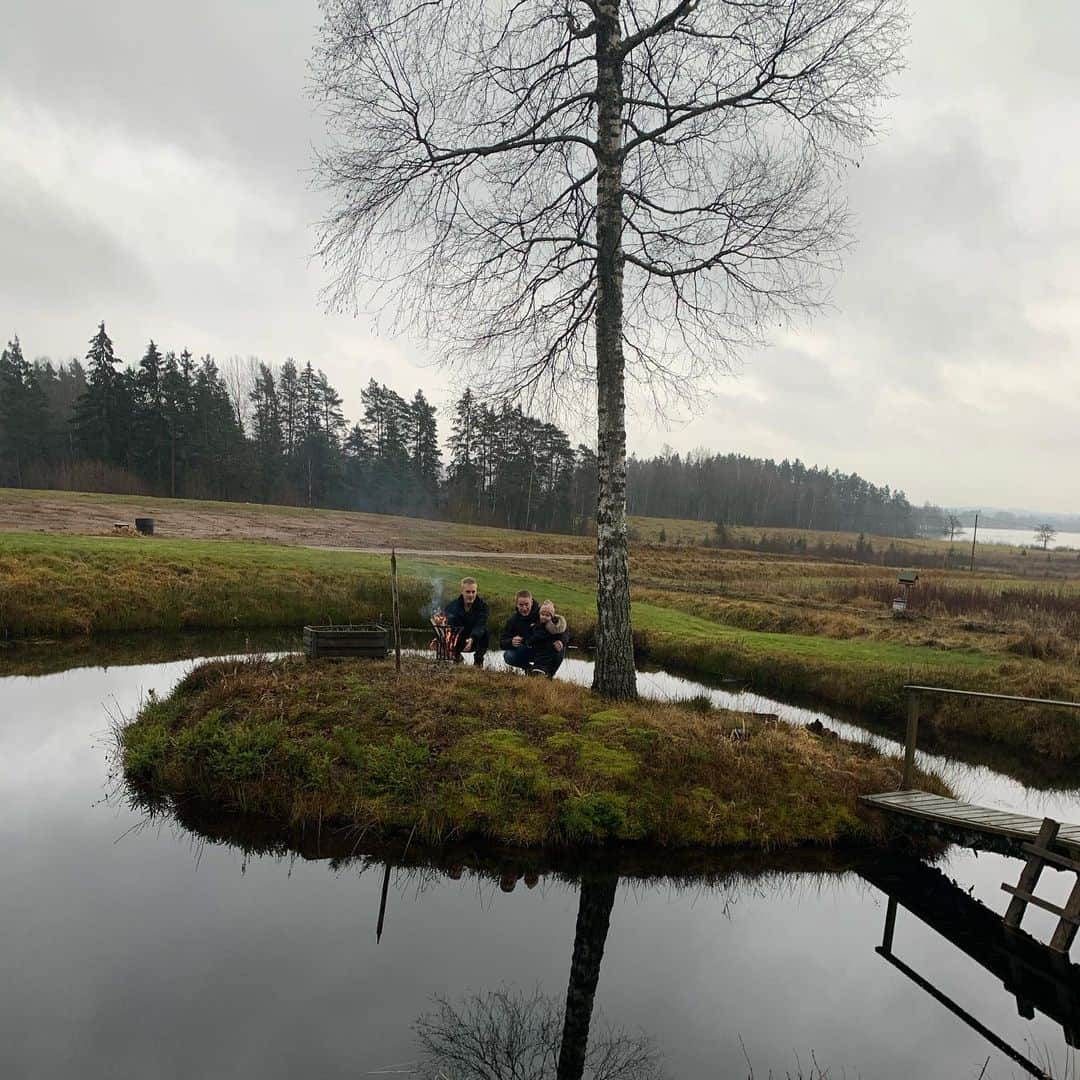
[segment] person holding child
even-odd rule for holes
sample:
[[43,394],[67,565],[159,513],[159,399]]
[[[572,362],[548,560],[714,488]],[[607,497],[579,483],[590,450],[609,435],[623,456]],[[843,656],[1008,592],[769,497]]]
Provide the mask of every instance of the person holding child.
[[508,620],[500,638],[500,644],[505,648],[504,659],[508,666],[520,668],[528,674],[553,678],[564,658],[569,635],[566,619],[556,613],[554,603],[548,599],[538,606],[528,591],[522,590],[516,598],[515,611]]

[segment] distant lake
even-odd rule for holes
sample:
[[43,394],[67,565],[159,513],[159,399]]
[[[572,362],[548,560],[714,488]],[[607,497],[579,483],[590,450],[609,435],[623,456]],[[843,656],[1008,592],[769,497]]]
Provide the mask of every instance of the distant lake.
[[[1036,542],[1034,529],[999,528],[985,528],[980,525],[977,536],[977,542],[1041,548],[1041,543]],[[1062,548],[1080,548],[1080,532],[1059,531],[1049,545],[1049,549]],[[957,536],[957,541],[965,539],[970,543],[972,531],[968,526],[963,537]]]

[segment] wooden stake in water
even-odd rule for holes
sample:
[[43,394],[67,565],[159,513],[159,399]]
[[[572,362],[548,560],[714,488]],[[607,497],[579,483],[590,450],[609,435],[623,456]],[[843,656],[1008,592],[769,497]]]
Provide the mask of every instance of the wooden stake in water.
[[395,651],[395,667],[397,672],[401,671],[400,611],[397,570],[396,549],[392,547],[390,560],[391,564],[392,592],[392,628]]
[[391,866],[388,861],[385,866],[385,870],[381,893],[380,905],[377,923],[377,944],[381,941],[384,925],[390,879]]

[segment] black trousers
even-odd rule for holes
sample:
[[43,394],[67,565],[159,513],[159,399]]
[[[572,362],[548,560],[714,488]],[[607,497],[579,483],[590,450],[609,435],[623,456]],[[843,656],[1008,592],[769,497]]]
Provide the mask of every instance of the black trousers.
[[[489,642],[489,635],[485,634],[480,637],[473,640],[473,647],[474,665],[483,667]],[[460,662],[462,659],[462,648],[469,635],[463,632],[454,651],[454,660]]]

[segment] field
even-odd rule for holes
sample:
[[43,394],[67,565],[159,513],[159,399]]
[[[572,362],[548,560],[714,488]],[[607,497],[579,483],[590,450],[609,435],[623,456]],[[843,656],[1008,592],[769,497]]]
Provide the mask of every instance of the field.
[[[449,599],[462,573],[477,575],[500,620],[510,609],[514,592],[524,585],[554,600],[569,614],[576,643],[590,644],[595,620],[592,540],[341,512],[47,492],[3,492],[0,499],[0,596],[0,635],[10,640],[126,631],[269,627],[385,616],[390,606],[386,556],[372,552],[391,542],[426,553],[402,557],[404,624],[418,625],[440,579]],[[981,549],[978,569],[922,567],[907,619],[892,616],[897,567],[811,553],[819,546],[845,551],[853,538],[838,534],[800,534],[808,553],[704,547],[705,525],[634,518],[631,554],[635,633],[639,652],[671,668],[745,679],[761,690],[806,695],[894,720],[900,718],[900,687],[908,681],[1075,700],[1080,696],[1080,565],[1073,551],[1020,554],[1014,549]],[[1000,740],[1026,754],[1069,760],[1080,755],[1080,725],[1072,717],[947,706],[938,715],[939,734]],[[156,537],[112,536],[113,522],[155,516]],[[929,559],[948,558],[948,543],[898,540]],[[665,542],[648,542],[653,528],[665,530]],[[874,537],[876,551],[888,550],[890,541]],[[751,545],[753,533],[734,540]]]
[[[440,550],[462,548],[477,551],[517,550],[531,552],[591,553],[594,544],[586,538],[519,532],[411,518],[282,506],[71,492],[0,489],[0,531],[111,536],[117,523],[131,524],[136,516],[154,517],[156,531],[165,538],[178,539],[262,541],[279,544],[353,548],[383,548],[392,545]],[[506,549],[509,540],[516,546]]]

